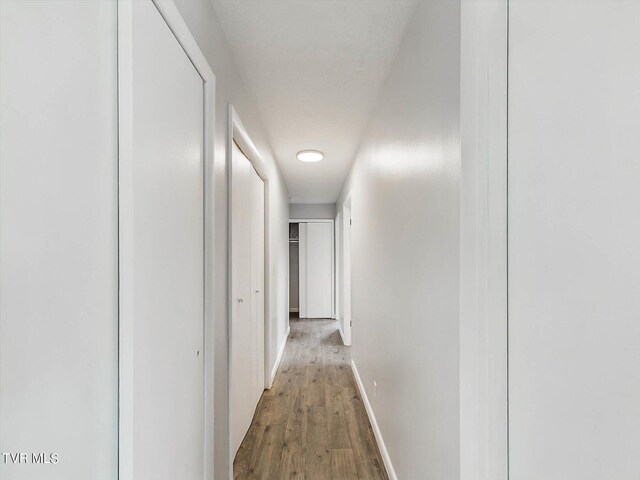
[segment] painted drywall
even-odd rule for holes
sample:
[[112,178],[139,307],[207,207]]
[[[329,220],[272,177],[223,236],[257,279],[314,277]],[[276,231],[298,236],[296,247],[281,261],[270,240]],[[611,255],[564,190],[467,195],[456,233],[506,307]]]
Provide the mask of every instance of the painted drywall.
[[461,99],[460,271],[460,432],[461,480],[507,480],[507,251],[506,247],[507,231],[506,171],[507,157],[507,0],[463,0],[461,4]]
[[568,480],[635,480],[640,477],[640,214],[640,61],[640,2],[580,0],[540,1],[511,1],[509,17],[509,429],[510,478],[520,480],[559,479]]
[[336,204],[289,204],[289,219],[334,219],[336,215]]
[[268,342],[269,352],[268,371],[273,366],[279,348],[284,340],[288,325],[288,216],[288,192],[274,158],[258,111],[244,85],[212,4],[209,0],[176,0],[176,5],[206,58],[216,77],[215,150],[214,155],[215,201],[215,310],[214,317],[215,328],[215,478],[227,478],[229,471],[228,432],[228,411],[227,314],[228,310],[227,265],[227,177],[226,153],[228,130],[228,104],[233,104],[256,147],[265,163],[269,179],[268,214],[268,274],[271,285],[268,298],[268,321],[271,327]]
[[[116,3],[78,0],[64,2],[3,0],[0,4],[0,122],[2,129],[0,145],[0,438],[0,453],[27,453],[27,463],[15,464],[7,457],[0,458],[0,478],[15,480],[110,480],[117,477],[118,415],[117,105],[117,14]],[[31,454],[42,455],[40,462],[58,460],[55,464],[35,464]]]
[[[460,4],[454,1],[430,1],[419,3],[372,115],[351,172],[338,201],[338,209],[348,194],[352,193],[353,289],[353,356],[398,478],[453,479],[459,477],[459,200],[460,164],[459,119]],[[374,393],[373,380],[379,385]]]

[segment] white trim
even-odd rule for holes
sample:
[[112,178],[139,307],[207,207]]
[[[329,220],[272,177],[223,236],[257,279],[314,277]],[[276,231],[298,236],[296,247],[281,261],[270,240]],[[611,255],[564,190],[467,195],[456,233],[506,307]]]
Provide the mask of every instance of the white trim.
[[289,308],[289,312],[291,313],[295,312],[299,312],[299,308]]
[[390,480],[397,480],[398,478],[393,467],[392,463],[375,416],[356,366],[353,360],[351,362],[351,367],[370,422],[372,427],[377,444],[381,454],[386,471]]
[[229,103],[229,138],[230,142],[235,141],[240,149],[250,161],[255,170],[265,183],[268,181],[268,177],[266,165],[250,137],[239,116],[233,105]]
[[340,283],[341,244],[340,240],[342,235],[343,225],[341,224],[342,218],[342,212],[338,211],[334,220],[334,295],[334,319],[339,320],[340,318],[340,304],[341,300]]
[[[118,125],[119,147],[118,153],[119,201],[119,329],[119,382],[118,399],[119,403],[118,446],[119,480],[133,480],[134,439],[133,424],[134,415],[133,340],[134,319],[133,314],[133,212],[129,209],[121,209],[120,205],[131,205],[133,198],[133,163],[132,148],[133,144],[132,117],[133,94],[132,90],[133,74],[132,44],[133,40],[133,0],[118,0],[118,34]],[[204,479],[213,479],[214,439],[214,287],[214,227],[215,223],[213,207],[214,183],[215,76],[202,52],[172,0],[147,0],[153,3],[203,80],[204,102],[203,130],[204,134],[203,180],[204,186],[203,226],[204,234],[204,315],[203,319],[204,365]]]
[[132,81],[133,70],[132,37],[133,12],[131,2],[118,1],[118,11],[118,138],[119,147],[118,158],[118,205],[119,236],[118,243],[119,311],[118,332],[119,336],[118,357],[119,380],[118,397],[119,406],[118,419],[118,478],[122,480],[133,480],[134,476],[133,428],[134,402],[133,396],[134,388],[133,361],[134,357],[133,332],[133,264],[132,260],[133,244],[133,235],[125,235],[126,227],[135,223],[132,209],[121,209],[120,204],[131,205],[133,200],[133,115],[132,106],[133,102]]
[[270,373],[270,378],[269,382],[268,389],[271,389],[276,375],[279,368],[284,351],[289,337],[290,331],[290,327],[289,325],[279,348],[278,354],[274,365]]
[[460,478],[464,480],[508,480],[508,379],[507,226],[507,84],[508,0],[489,0],[481,2],[466,0],[461,3],[461,69],[460,102],[461,153],[460,206],[460,357],[459,361],[460,393]]
[[[353,311],[352,304],[352,250],[352,228],[353,210],[352,191],[350,191],[345,198],[342,204],[342,259],[342,294],[341,299],[342,303],[344,331],[346,341],[344,345],[351,346],[353,337],[352,332]],[[349,218],[346,217],[345,212],[346,207],[349,211]],[[344,240],[348,238],[348,246]],[[349,220],[349,225],[346,224]]]
[[228,219],[227,240],[228,244],[227,253],[227,296],[229,308],[227,316],[228,330],[227,341],[228,409],[228,437],[227,441],[229,456],[229,480],[233,479],[233,467],[234,453],[231,444],[231,430],[232,408],[231,396],[232,374],[232,306],[234,300],[232,294],[233,277],[232,260],[233,247],[232,234],[232,215],[233,143],[235,142],[264,182],[264,249],[264,360],[264,387],[269,389],[272,381],[269,368],[273,356],[270,350],[272,331],[269,312],[270,308],[271,277],[270,256],[271,247],[269,242],[271,221],[269,200],[270,194],[270,184],[266,166],[233,105],[229,103],[228,112],[227,161],[227,209]]
[[288,223],[317,223],[330,222],[334,222],[334,219],[330,218],[290,218]]

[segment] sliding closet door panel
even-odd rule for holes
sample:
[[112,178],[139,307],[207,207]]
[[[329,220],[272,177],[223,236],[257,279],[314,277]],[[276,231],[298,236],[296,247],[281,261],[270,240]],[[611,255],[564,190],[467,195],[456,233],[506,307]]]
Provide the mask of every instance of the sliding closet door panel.
[[332,314],[333,282],[333,231],[332,224],[328,222],[308,222],[306,230],[306,261],[307,265],[306,274],[306,317],[311,318],[331,318]]
[[231,445],[234,455],[250,425],[256,405],[255,398],[256,356],[253,346],[255,342],[255,334],[252,330],[251,301],[253,295],[251,287],[251,237],[251,213],[252,209],[251,196],[251,175],[253,168],[248,160],[234,142],[232,154],[231,204],[232,212],[231,238],[232,260],[232,301],[229,307],[231,312],[231,376],[230,380],[231,390]]
[[133,2],[133,79],[132,91],[133,105],[133,205],[120,205],[121,209],[133,209],[133,224],[127,234],[133,237],[133,252],[128,252],[133,263],[133,366],[134,400],[133,456],[135,480],[202,480],[204,463],[203,396],[203,320],[204,267],[203,240],[203,81],[153,3],[147,0]]
[[264,389],[264,288],[265,232],[264,223],[265,219],[264,210],[264,183],[255,170],[251,168],[251,238],[251,282],[252,286],[251,301],[252,329],[254,333],[252,340],[254,346],[256,370],[256,376],[254,394],[254,401],[256,406]]
[[[111,480],[117,477],[118,362],[117,181],[117,5],[113,2],[0,0],[0,429],[0,453],[27,452],[29,463],[14,463],[0,455],[0,477],[4,480]],[[50,454],[58,454],[57,464],[32,464],[31,452],[51,461]]]

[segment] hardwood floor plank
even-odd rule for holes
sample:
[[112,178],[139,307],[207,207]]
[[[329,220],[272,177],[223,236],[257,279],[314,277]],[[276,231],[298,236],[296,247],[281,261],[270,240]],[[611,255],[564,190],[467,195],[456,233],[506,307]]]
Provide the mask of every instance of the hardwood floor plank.
[[292,404],[294,399],[289,395],[284,394],[271,397],[263,396],[259,404],[253,420],[265,425],[270,425],[285,424],[289,416],[291,404]]
[[286,426],[285,433],[285,448],[303,453],[306,451],[307,439],[307,407],[304,403],[304,399],[301,395],[297,395],[294,406],[289,415]]
[[284,480],[305,480],[305,456],[301,451],[288,448],[284,448],[281,459],[280,470],[277,478]]
[[326,387],[325,402],[326,402],[327,420],[329,439],[329,447],[332,449],[351,449],[351,443],[349,434],[342,388],[338,386],[331,385]]
[[256,446],[253,452],[248,478],[264,480],[277,478],[279,471],[283,448],[285,424],[278,424],[276,425],[264,425],[261,429],[261,434],[258,435]]
[[344,387],[342,391],[348,427],[347,428],[350,436],[352,448],[358,469],[358,478],[363,479],[377,478],[384,479],[388,478],[379,452],[373,431],[369,423],[365,408],[359,393],[348,387]]
[[315,453],[329,450],[329,436],[326,410],[324,406],[309,406],[307,410],[307,438],[306,451]]
[[331,466],[332,476],[334,480],[349,480],[358,478],[357,470],[352,449],[331,449]]
[[320,452],[307,452],[305,456],[305,478],[309,480],[334,480],[332,476],[330,452],[328,449]]
[[258,435],[262,433],[261,428],[262,425],[254,419],[245,437],[236,454],[234,462],[234,479],[240,479],[245,477],[249,473],[251,465],[251,461],[253,453],[253,445],[256,444]]

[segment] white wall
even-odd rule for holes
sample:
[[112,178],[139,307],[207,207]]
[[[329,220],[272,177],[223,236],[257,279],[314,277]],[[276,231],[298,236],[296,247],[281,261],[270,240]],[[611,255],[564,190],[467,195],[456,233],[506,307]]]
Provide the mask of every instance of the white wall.
[[289,218],[294,219],[334,219],[336,215],[336,204],[289,204]]
[[[460,4],[454,1],[419,2],[392,69],[373,112],[352,170],[339,199],[338,209],[348,193],[352,193],[353,235],[353,339],[352,356],[361,376],[398,478],[453,479],[459,477],[459,192],[460,170],[459,114]],[[374,379],[378,384],[376,397],[373,390]]]
[[62,2],[4,0],[0,2],[0,92],[1,99],[0,190],[0,452],[32,453],[58,454],[57,465],[7,464],[0,457],[0,477],[9,480],[60,480],[113,479],[117,477],[118,375],[117,143],[117,109],[116,4],[112,2],[87,2],[83,0]]
[[640,135],[640,2],[580,0],[548,1],[511,1],[509,35],[509,425],[511,478],[519,480],[559,479],[566,480],[636,480],[640,474]]
[[214,168],[215,184],[215,328],[215,478],[226,478],[229,472],[228,423],[227,304],[227,201],[226,152],[228,129],[228,104],[232,103],[266,164],[269,180],[269,255],[268,262],[271,287],[267,300],[271,335],[268,341],[271,353],[269,372],[275,361],[275,355],[284,339],[288,324],[288,192],[276,164],[259,115],[250,95],[245,88],[223,32],[210,0],[176,0],[176,5],[208,61],[216,77],[216,99]]

